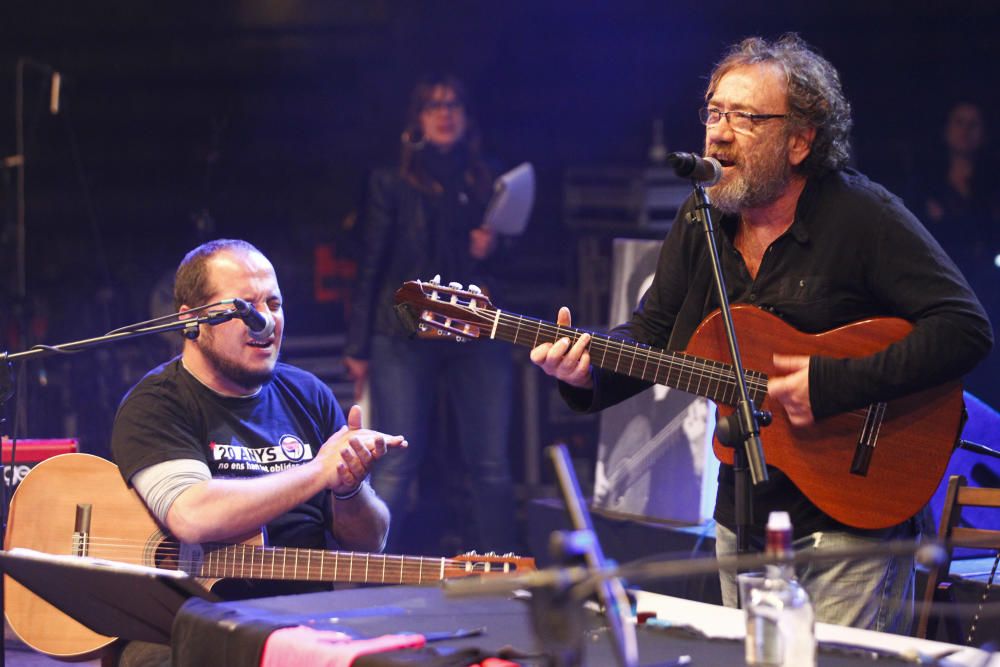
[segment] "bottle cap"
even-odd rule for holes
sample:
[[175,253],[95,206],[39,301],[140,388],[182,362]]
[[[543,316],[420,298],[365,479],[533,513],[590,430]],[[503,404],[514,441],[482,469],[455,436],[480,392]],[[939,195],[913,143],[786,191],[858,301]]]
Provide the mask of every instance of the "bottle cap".
[[789,514],[785,511],[772,511],[769,515],[767,526],[767,530],[791,530],[791,523]]
[[766,529],[766,552],[775,555],[791,555],[792,551],[792,528],[790,518],[788,513],[784,511],[775,511],[770,513]]

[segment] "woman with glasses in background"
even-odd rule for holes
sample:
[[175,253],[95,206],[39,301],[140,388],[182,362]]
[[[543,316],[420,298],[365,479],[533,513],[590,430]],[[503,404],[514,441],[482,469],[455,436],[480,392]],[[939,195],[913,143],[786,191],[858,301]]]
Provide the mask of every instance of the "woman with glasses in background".
[[[512,490],[507,447],[511,414],[512,368],[509,350],[488,340],[462,346],[449,339],[427,340],[412,339],[394,311],[393,293],[407,280],[434,278],[487,287],[492,283],[489,267],[497,246],[494,233],[480,227],[492,190],[493,173],[481,152],[479,129],[469,112],[466,88],[452,75],[424,79],[414,88],[402,136],[399,166],[374,172],[370,178],[363,218],[363,248],[351,314],[346,363],[359,396],[369,382],[373,416],[385,430],[406,433],[411,447],[391,464],[376,468],[372,482],[392,513],[388,550],[413,549],[418,541],[406,514],[421,462],[430,447],[444,448],[446,443],[438,439],[445,430],[453,432],[469,475],[478,535],[471,547],[498,553],[515,549]],[[420,517],[420,534],[436,530],[429,517]],[[460,468],[449,465],[433,474],[447,477]],[[440,415],[450,418],[453,429],[444,429]]]

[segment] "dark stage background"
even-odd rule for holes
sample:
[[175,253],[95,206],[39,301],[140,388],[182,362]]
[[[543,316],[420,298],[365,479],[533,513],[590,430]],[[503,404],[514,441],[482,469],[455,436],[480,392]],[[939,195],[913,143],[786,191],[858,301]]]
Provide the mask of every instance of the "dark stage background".
[[[528,233],[519,242],[498,305],[550,318],[558,305],[578,300],[576,243],[581,232],[565,224],[562,183],[568,168],[587,165],[644,165],[655,119],[662,120],[668,149],[700,151],[702,130],[696,116],[707,74],[725,46],[745,35],[797,31],[837,65],[855,112],[855,161],[862,170],[903,196],[912,197],[921,174],[940,147],[945,111],[957,100],[971,98],[985,108],[988,126],[997,128],[1000,11],[995,2],[913,3],[850,0],[843,2],[410,2],[406,1],[66,2],[5,2],[0,10],[0,157],[14,154],[15,62],[22,55],[50,65],[63,74],[62,114],[48,115],[48,75],[28,68],[25,77],[27,284],[24,302],[17,297],[14,170],[0,170],[0,273],[2,344],[9,350],[88,337],[148,316],[152,305],[163,301],[157,283],[173,270],[184,252],[202,239],[229,235],[249,239],[274,260],[285,294],[289,336],[342,332],[357,240],[356,211],[368,168],[395,161],[407,94],[418,75],[433,70],[454,71],[468,82],[490,154],[509,167],[529,159],[539,174],[538,200]],[[36,437],[79,436],[83,450],[104,454],[115,406],[126,388],[170,353],[170,341],[154,338],[26,365],[19,434]],[[565,440],[585,454],[596,433],[596,421],[568,417],[543,394],[541,441]]]

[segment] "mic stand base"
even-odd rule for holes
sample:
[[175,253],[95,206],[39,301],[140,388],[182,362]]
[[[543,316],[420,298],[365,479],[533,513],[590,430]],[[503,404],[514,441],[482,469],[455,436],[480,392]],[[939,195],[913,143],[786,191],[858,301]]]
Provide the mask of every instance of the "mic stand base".
[[552,667],[580,667],[582,663],[585,624],[582,603],[573,596],[569,586],[538,587],[532,591],[530,604],[532,627],[540,643],[540,651],[549,658]]

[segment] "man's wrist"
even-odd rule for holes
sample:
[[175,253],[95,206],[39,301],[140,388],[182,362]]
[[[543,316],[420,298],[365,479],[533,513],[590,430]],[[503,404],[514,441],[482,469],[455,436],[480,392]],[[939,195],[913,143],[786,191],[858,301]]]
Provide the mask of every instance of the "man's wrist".
[[335,492],[331,492],[335,500],[342,501],[350,500],[359,494],[365,487],[369,485],[369,478],[367,475],[355,488],[343,494],[339,494]]

